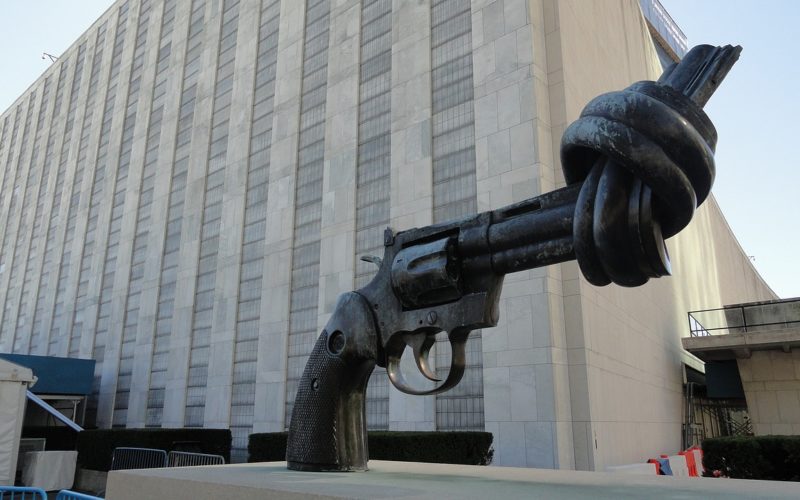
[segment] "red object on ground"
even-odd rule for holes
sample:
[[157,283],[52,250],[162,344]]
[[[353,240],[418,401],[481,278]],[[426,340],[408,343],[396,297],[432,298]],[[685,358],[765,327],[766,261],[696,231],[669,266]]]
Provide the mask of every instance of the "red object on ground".
[[[698,475],[702,476],[705,471],[703,464],[703,451],[701,447],[696,445],[690,448],[686,451],[692,451],[695,456],[695,462],[697,469]],[[699,464],[698,462],[699,459]]]
[[649,459],[647,463],[654,463],[656,468],[656,473],[657,475],[661,475],[661,468],[660,463],[658,460],[654,459]]
[[695,455],[691,449],[685,451],[679,452],[679,456],[680,455],[685,457],[690,478],[691,477],[698,477],[698,473],[695,460]]

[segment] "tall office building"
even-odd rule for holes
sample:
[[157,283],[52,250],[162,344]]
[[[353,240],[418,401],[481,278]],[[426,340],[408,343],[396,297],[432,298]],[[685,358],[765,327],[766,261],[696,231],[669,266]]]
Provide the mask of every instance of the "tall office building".
[[[406,229],[500,207],[564,185],[557,153],[561,132],[593,95],[659,76],[661,66],[648,23],[636,0],[589,2],[582,0],[118,0],[0,118],[0,351],[96,359],[95,387],[88,404],[87,421],[101,427],[231,427],[236,458],[244,459],[249,432],[285,430],[304,363],[339,294],[365,284],[377,269],[358,257],[382,252],[383,228]],[[382,368],[375,371],[368,387],[368,423],[373,429],[487,430],[495,434],[495,464],[588,469],[633,461],[680,447],[682,364],[700,365],[679,347],[687,310],[771,297],[711,200],[685,232],[670,242],[675,276],[634,290],[588,286],[573,263],[514,274],[505,279],[499,327],[474,333],[468,344],[466,377],[456,389],[433,397],[406,396],[391,387]],[[449,366],[447,343],[438,343],[433,360],[442,374]]]

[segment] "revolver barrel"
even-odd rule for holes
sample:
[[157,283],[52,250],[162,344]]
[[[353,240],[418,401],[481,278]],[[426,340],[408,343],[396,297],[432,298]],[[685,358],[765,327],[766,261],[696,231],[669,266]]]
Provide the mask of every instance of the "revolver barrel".
[[492,269],[499,274],[507,274],[575,259],[573,240],[573,228],[576,203],[580,189],[579,185],[561,189],[492,212],[493,223],[488,230],[488,241],[491,252]]
[[670,274],[670,261],[664,241],[678,232],[689,223],[695,210],[709,194],[714,175],[713,151],[716,141],[716,130],[701,109],[738,58],[741,47],[697,46],[680,63],[669,68],[658,82],[639,82],[622,91],[599,96],[587,105],[580,118],[567,129],[562,140],[561,158],[568,187],[493,212],[486,240],[491,253],[491,267],[496,274],[504,274],[576,259],[587,279],[598,287],[613,282],[623,286],[639,286],[652,278]]

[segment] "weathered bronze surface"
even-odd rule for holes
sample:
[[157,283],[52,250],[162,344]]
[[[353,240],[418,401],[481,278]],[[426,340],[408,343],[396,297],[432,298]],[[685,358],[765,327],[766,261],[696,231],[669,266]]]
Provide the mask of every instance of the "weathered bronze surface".
[[[714,176],[715,129],[702,108],[738,58],[741,47],[701,45],[692,49],[680,63],[667,69],[658,82],[638,82],[622,91],[602,95],[591,101],[562,137],[561,156],[567,187],[503,208],[455,221],[396,233],[386,229],[383,259],[369,258],[380,266],[376,276],[365,288],[344,294],[312,351],[299,385],[289,429],[287,460],[289,469],[317,471],[366,471],[368,459],[365,404],[366,385],[375,365],[386,367],[391,383],[405,393],[422,395],[442,392],[458,384],[465,371],[465,346],[470,331],[497,325],[498,305],[504,274],[576,259],[586,279],[599,287],[611,283],[631,287],[671,273],[665,240],[683,229],[710,191]],[[441,382],[427,363],[436,333],[446,331],[452,348],[452,362],[447,378]],[[400,358],[407,345],[412,349],[420,373],[439,384],[432,389],[411,388],[400,369]]]

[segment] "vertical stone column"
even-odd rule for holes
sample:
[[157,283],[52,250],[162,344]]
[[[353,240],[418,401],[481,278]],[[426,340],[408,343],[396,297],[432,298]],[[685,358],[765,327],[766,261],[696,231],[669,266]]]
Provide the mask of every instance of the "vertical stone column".
[[6,218],[0,251],[2,255],[2,268],[0,268],[0,313],[0,325],[5,325],[5,328],[0,327],[0,345],[4,351],[10,352],[13,346],[15,334],[14,329],[4,323],[11,314],[6,309],[6,300],[13,285],[10,281],[10,277],[19,265],[19,256],[15,255],[18,233],[26,214],[21,214],[27,190],[28,172],[32,168],[31,161],[32,150],[35,142],[36,124],[40,107],[42,103],[42,90],[38,88],[26,93],[25,98],[28,104],[24,113],[24,117],[18,132],[15,154],[12,158],[11,166],[14,172],[7,185],[8,190],[4,200],[4,210]]
[[[65,146],[69,149],[61,200],[54,200],[53,210],[57,210],[60,214],[56,234],[47,290],[47,295],[44,299],[43,315],[41,324],[42,331],[46,333],[46,337],[42,341],[49,346],[43,354],[54,355],[62,355],[68,351],[69,335],[64,335],[54,343],[54,348],[50,348],[51,340],[50,336],[52,330],[60,276],[60,266],[65,248],[64,243],[72,188],[76,171],[78,153],[83,121],[86,113],[94,113],[96,109],[86,109],[93,64],[93,57],[96,47],[96,31],[87,37],[82,72],[80,76],[80,86],[77,97],[72,95],[72,88],[70,87],[70,101],[77,99],[76,110],[72,127],[71,134],[63,139],[62,149],[59,154],[59,162]],[[115,18],[113,13],[108,16],[106,23],[112,22]],[[107,33],[104,51],[110,47],[107,43],[109,36]],[[73,78],[77,79],[80,75],[74,74]]]
[[[0,183],[0,189],[5,188],[5,192],[0,193],[0,222],[2,229],[0,233],[0,251],[1,253],[4,240],[10,236],[9,220],[10,204],[12,196],[14,179],[16,174],[15,164],[17,163],[15,155],[18,151],[27,113],[26,101],[30,106],[29,94],[22,98],[18,98],[13,105],[13,111],[9,110],[9,114],[13,116],[8,126],[6,143],[8,143],[5,153],[5,162],[0,164],[2,183]],[[0,265],[0,279],[7,276],[10,272],[8,265]],[[9,350],[5,336],[0,335],[0,347],[4,352]],[[11,136],[15,137],[12,145],[12,142]]]
[[[60,318],[61,324],[59,330],[63,335],[56,355],[67,356],[76,308],[76,302],[89,212],[93,188],[94,174],[109,84],[120,6],[116,6],[108,19],[100,75],[96,85],[93,105],[94,109],[85,111],[93,114],[83,173],[78,210],[72,243],[63,303],[63,311]],[[92,289],[92,280],[102,281],[103,263],[106,247],[103,235],[108,224],[108,217],[104,222],[101,215],[97,223],[97,236],[94,247],[96,251],[92,262],[90,280],[87,297],[98,297],[100,292]],[[88,328],[84,328],[85,335],[80,335],[79,357],[91,358],[94,340],[94,329],[88,334]],[[116,114],[112,123],[112,136],[109,140],[108,162],[113,162],[114,130],[121,134],[121,124],[124,113]],[[108,173],[105,179],[106,189],[113,186],[115,168],[107,167]],[[90,301],[83,314],[89,316],[96,315],[97,301]],[[80,131],[74,149],[76,163],[79,161],[81,141]],[[100,214],[110,209],[113,202],[108,199],[103,199]],[[71,193],[74,184],[65,185],[65,191]],[[91,87],[91,76],[85,79],[86,87]],[[67,210],[64,221],[65,228],[70,215]],[[123,72],[121,66],[117,81],[121,81]],[[130,42],[129,33],[126,32],[126,45]],[[94,53],[92,53],[92,64],[86,66],[94,66]],[[78,123],[76,128],[81,129],[84,123]],[[59,275],[59,281],[65,278]],[[127,82],[123,85],[127,90]],[[81,104],[88,104],[88,100]],[[76,164],[76,171],[80,166]]]
[[[101,416],[110,415],[112,424],[122,354],[121,343],[125,335],[127,302],[129,297],[129,288],[132,253],[137,229],[138,209],[147,139],[154,78],[159,50],[160,6],[151,6],[144,61],[141,75],[129,163],[119,242],[111,301],[112,309],[109,320],[107,344],[103,367],[103,378],[98,408],[98,425]],[[126,78],[124,86],[118,86],[125,95],[118,95],[119,103],[124,104],[121,115],[126,116],[130,97],[128,89],[137,36],[139,12],[134,10],[129,26],[128,41],[132,50],[124,52],[122,67],[127,69],[119,75]],[[97,314],[86,317],[84,330],[90,335],[94,333],[97,318]],[[105,194],[113,205],[114,191],[120,186],[115,185]],[[103,248],[107,248],[108,232],[102,236]],[[99,252],[105,262],[105,252]],[[98,297],[103,293],[97,288]],[[116,148],[109,150],[110,155]]]
[[204,203],[204,196],[208,160],[211,120],[213,112],[213,98],[219,43],[222,2],[208,2],[205,7],[205,41],[197,89],[194,120],[187,178],[186,197],[184,206],[180,253],[175,295],[172,333],[170,337],[170,359],[164,400],[163,427],[183,427],[184,419],[193,322],[193,313]]
[[[152,369],[160,283],[170,199],[169,198],[176,142],[175,138],[179,112],[183,71],[182,55],[185,55],[188,36],[191,4],[187,2],[178,2],[175,7],[175,16],[171,44],[171,65],[167,71],[162,120],[158,149],[158,155],[151,209],[150,228],[147,238],[148,255],[145,261],[139,307],[139,313],[129,402],[127,427],[144,427],[146,423],[150,378]],[[163,17],[158,16],[157,23],[163,23]]]
[[[500,305],[500,321],[497,327],[483,331],[485,428],[494,434],[496,447],[494,464],[550,468],[572,468],[569,392],[563,336],[560,271],[556,266],[513,274],[506,277]],[[553,189],[552,173],[555,168],[550,133],[550,114],[547,84],[547,59],[544,52],[541,4],[526,0],[499,0],[489,4],[473,4],[473,31],[476,147],[479,211],[495,209]]]
[[[17,213],[11,215],[16,221],[16,229],[6,235],[6,240],[13,235],[9,248],[10,252],[5,260],[9,267],[4,276],[7,280],[16,268],[16,280],[5,282],[0,295],[0,304],[4,304],[1,322],[10,333],[4,341],[6,349],[18,353],[28,353],[30,336],[18,336],[17,325],[20,303],[28,262],[28,256],[33,230],[35,207],[38,200],[40,186],[47,180],[41,178],[46,148],[46,134],[42,131],[51,118],[52,104],[55,96],[53,76],[49,86],[50,96],[45,95],[45,78],[40,78],[41,83],[35,92],[38,96],[38,105],[34,108],[28,141],[25,179],[17,196]],[[19,238],[24,239],[21,248],[16,248]],[[34,157],[34,150],[38,147],[37,157]],[[10,230],[13,226],[9,224],[5,227]]]
[[331,7],[330,19],[328,65],[328,78],[326,103],[325,146],[320,253],[320,267],[318,313],[318,330],[322,329],[333,311],[339,294],[351,290],[354,282],[355,270],[354,256],[356,221],[355,217],[356,171],[357,166],[360,41],[360,4],[354,0],[347,0]]
[[[111,311],[108,324],[97,408],[97,427],[111,427],[114,410],[114,399],[117,385],[127,289],[121,291],[120,279],[126,282],[130,276],[130,246],[133,240],[130,217],[132,211],[135,224],[136,204],[131,208],[131,197],[138,197],[140,187],[130,190],[132,180],[141,174],[141,161],[135,164],[134,145],[137,141],[133,138],[125,191],[125,207],[120,237],[116,263],[114,267],[114,283],[111,295]],[[100,210],[97,227],[101,228],[95,241],[97,251],[92,262],[93,277],[99,275],[100,279],[90,280],[88,296],[101,298],[105,276],[110,270],[106,269],[106,257],[114,207],[114,193],[119,186],[117,178],[129,96],[130,80],[136,43],[140,4],[130,6],[127,28],[117,83],[117,103],[114,107],[115,119],[112,123],[108,150],[109,174],[106,178],[107,183],[103,191],[105,195]],[[95,312],[83,323],[87,335],[94,335],[98,316]],[[138,108],[135,129],[139,138],[143,133]],[[88,343],[81,338],[81,348],[89,348]],[[109,66],[114,58],[108,57]]]
[[[62,146],[64,145],[64,131],[70,98],[70,91],[74,76],[74,68],[77,62],[77,48],[69,57],[65,74],[58,76],[64,79],[59,116],[53,116],[53,109],[47,120],[49,127],[48,133],[54,138],[48,178],[41,181],[47,184],[45,191],[47,196],[45,200],[41,220],[39,255],[34,263],[30,293],[26,310],[19,313],[28,318],[27,324],[21,326],[24,330],[23,337],[30,340],[34,333],[32,329],[37,302],[40,292],[39,285],[44,268],[44,258],[47,248],[47,243],[51,219],[52,209],[58,207],[58,199],[54,204],[55,188],[58,177],[59,166]],[[30,355],[47,355],[48,338],[43,334],[39,337],[37,346],[31,346]],[[57,92],[58,81],[54,93],[54,99],[58,99]]]
[[[103,280],[108,237],[119,152],[129,83],[130,65],[136,33],[135,20],[139,5],[129,7],[125,37],[119,72],[116,78],[116,90],[111,129],[109,134],[107,150],[106,171],[101,194],[101,202],[96,223],[95,238],[86,294],[86,308],[77,311],[77,291],[81,278],[81,269],[84,254],[83,250],[93,193],[100,137],[103,121],[107,118],[104,113],[109,87],[109,70],[113,63],[114,46],[117,35],[117,19],[110,20],[106,38],[107,47],[104,51],[103,66],[103,76],[98,86],[104,92],[99,92],[95,102],[98,112],[91,127],[99,133],[90,142],[84,176],[85,188],[82,193],[70,267],[70,282],[64,306],[64,317],[67,324],[65,332],[70,333],[74,325],[75,314],[83,314],[84,320],[80,334],[79,355],[83,358],[92,358],[93,354],[99,302]],[[103,379],[111,375],[116,380],[116,372],[103,372]],[[104,359],[109,356],[107,349]],[[110,343],[107,337],[106,346]]]
[[222,209],[222,221],[220,230],[214,296],[214,303],[204,419],[204,427],[225,428],[230,427],[230,416],[240,271],[241,273],[242,244],[247,185],[247,175],[253,99],[253,85],[259,37],[259,20],[260,4],[255,2],[240,2],[233,89],[231,100],[230,119]]
[[[596,443],[592,424],[588,372],[588,352],[583,323],[583,294],[596,295],[596,289],[581,284],[581,275],[576,262],[570,262],[548,268],[551,276],[560,283],[547,282],[553,291],[560,285],[561,294],[560,301],[552,294],[551,309],[553,313],[551,341],[558,354],[559,363],[554,371],[554,382],[558,404],[556,408],[558,419],[556,423],[558,434],[562,439],[557,450],[564,462],[572,455],[573,467],[580,470],[594,470]],[[561,136],[568,124],[565,97],[565,78],[562,61],[562,46],[559,17],[559,4],[551,0],[545,0],[536,12],[536,24],[541,26],[534,41],[535,59],[547,58],[546,71],[537,72],[537,95],[547,95],[549,100],[549,113],[550,139],[552,146],[552,169],[541,169],[542,188],[554,189],[565,185],[558,154]],[[571,432],[571,439],[566,436]]]
[[[75,50],[75,59],[71,61],[71,77],[68,81],[68,97],[64,103],[65,113],[69,114],[70,104],[75,103],[75,110],[71,130],[64,135],[62,144],[58,151],[58,169],[61,169],[61,165],[64,147],[68,149],[63,187],[60,200],[53,199],[52,212],[59,214],[58,224],[55,228],[56,234],[53,246],[53,252],[47,284],[41,323],[41,328],[43,335],[39,345],[41,346],[40,355],[56,355],[62,350],[57,343],[55,348],[50,349],[51,335],[60,275],[60,268],[67,226],[66,221],[68,215],[73,181],[75,177],[75,171],[83,119],[83,115],[87,112],[86,103],[89,87],[89,81],[92,69],[91,54],[88,49],[84,51],[81,73],[77,73],[78,57],[79,50]],[[75,80],[80,78],[80,85],[77,96],[73,95]],[[112,13],[108,18],[109,26],[116,22],[116,13]],[[114,31],[109,27],[108,33]]]
[[305,20],[305,2],[294,0],[282,0],[281,5],[273,121],[267,212],[260,322],[259,329],[263,333],[259,336],[255,407],[254,432],[271,432],[284,430],[287,345],[289,323],[289,300],[291,285],[291,263],[294,220],[295,178],[298,161],[298,144],[300,104],[302,85],[303,40]]
[[[9,168],[13,155],[12,138],[14,126],[17,126],[17,120],[21,111],[19,108],[18,99],[5,111],[3,120],[4,124],[2,140],[3,140],[0,151],[0,181],[0,187],[3,182],[9,182],[5,179],[10,175],[13,175],[13,170]],[[5,205],[5,198],[3,198],[3,202],[0,206],[0,219],[7,218],[8,214],[7,210],[2,210]],[[4,222],[3,227],[6,227]]]
[[[432,224],[433,210],[431,131],[432,97],[431,80],[431,5],[427,2],[411,2],[393,0],[392,60],[391,171],[391,225],[395,231]],[[389,395],[389,430],[433,430],[435,426],[435,396],[409,396],[391,387]],[[402,367],[413,383],[421,382],[421,377],[416,378],[418,371],[409,352],[403,358]]]

